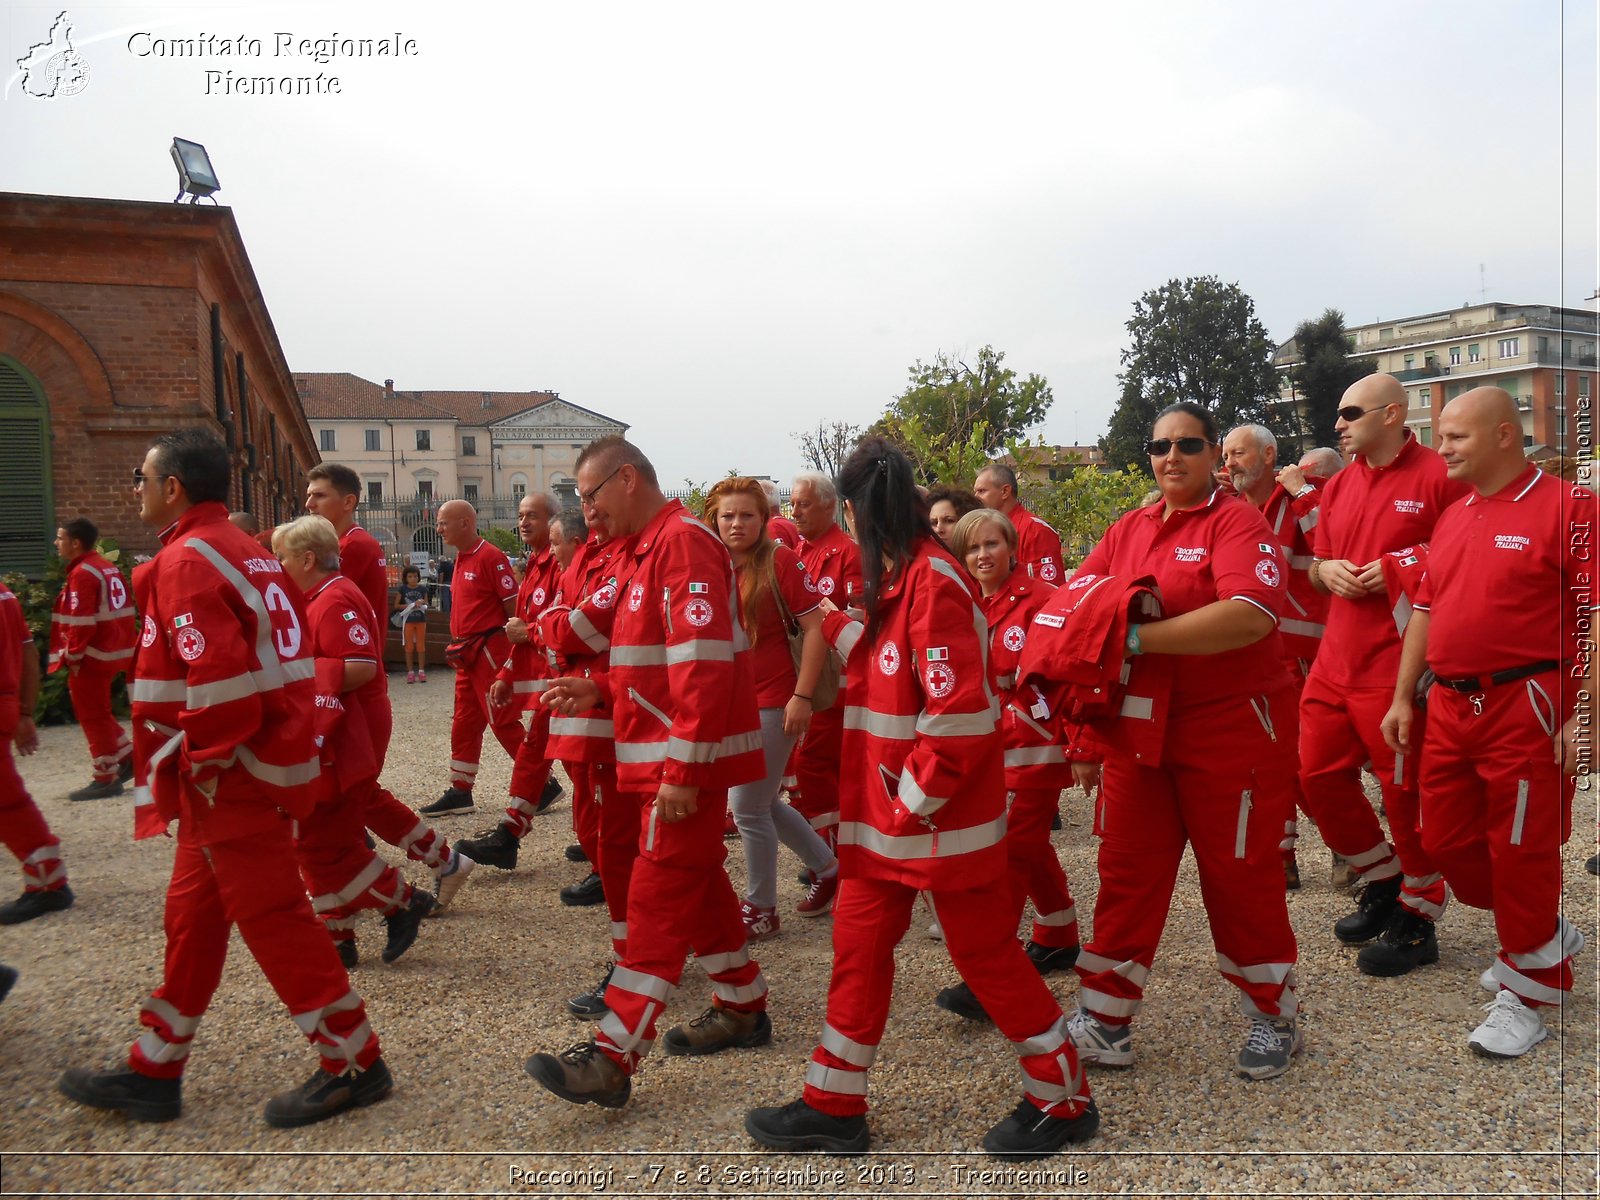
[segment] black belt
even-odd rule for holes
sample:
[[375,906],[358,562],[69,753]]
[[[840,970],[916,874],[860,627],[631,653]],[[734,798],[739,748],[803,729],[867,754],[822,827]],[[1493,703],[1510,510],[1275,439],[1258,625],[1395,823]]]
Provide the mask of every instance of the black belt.
[[1490,687],[1507,684],[1536,675],[1557,670],[1561,664],[1553,659],[1502,670],[1486,677],[1472,676],[1452,679],[1436,676],[1435,683],[1462,694],[1481,692]]

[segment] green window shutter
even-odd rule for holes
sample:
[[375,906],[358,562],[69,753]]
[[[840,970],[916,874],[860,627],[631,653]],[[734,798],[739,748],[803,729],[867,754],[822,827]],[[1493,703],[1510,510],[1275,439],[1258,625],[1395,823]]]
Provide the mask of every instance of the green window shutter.
[[0,573],[19,571],[35,576],[43,573],[53,537],[48,415],[42,391],[31,376],[10,359],[0,357]]

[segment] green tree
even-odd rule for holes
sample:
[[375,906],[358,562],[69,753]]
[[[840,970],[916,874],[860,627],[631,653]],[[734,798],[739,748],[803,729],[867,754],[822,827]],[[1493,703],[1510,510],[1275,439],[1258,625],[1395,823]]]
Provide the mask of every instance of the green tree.
[[1268,403],[1277,393],[1277,379],[1271,360],[1273,345],[1250,297],[1234,283],[1222,283],[1215,275],[1172,280],[1140,297],[1126,326],[1133,342],[1122,352],[1121,397],[1100,446],[1110,466],[1134,465],[1148,474],[1148,458],[1142,450],[1157,411],[1179,400],[1196,401],[1210,410],[1223,431],[1242,423],[1261,423],[1283,434],[1291,433]]
[[1319,318],[1302,322],[1294,332],[1298,361],[1290,366],[1288,374],[1294,386],[1302,428],[1312,446],[1337,446],[1337,437],[1334,427],[1341,399],[1347,387],[1376,370],[1376,364],[1371,359],[1354,359],[1349,356],[1351,345],[1345,330],[1343,313],[1330,308]]
[[[1020,380],[1013,370],[1004,366],[1005,354],[986,345],[977,353],[974,366],[942,350],[930,364],[919,360],[910,367],[908,386],[890,405],[873,430],[896,439],[906,448],[930,483],[939,478],[937,461],[949,470],[953,459],[964,468],[967,448],[977,445],[986,461],[1010,440],[1042,421],[1054,399],[1046,379],[1034,373]],[[971,474],[949,480],[971,483]]]
[[[1020,498],[1032,512],[1054,528],[1062,539],[1064,564],[1070,569],[1079,564],[1112,524],[1122,515],[1137,505],[1152,485],[1148,475],[1136,469],[1106,470],[1086,466],[1073,470],[1062,479],[1040,484],[1022,483]],[[1022,461],[1023,448],[1012,446],[1013,461]]]
[[843,463],[853,450],[863,433],[862,427],[843,421],[821,421],[812,430],[797,432],[791,435],[799,444],[803,461],[808,468],[825,473],[831,478],[836,477]]
[[922,419],[916,416],[886,415],[880,422],[881,431],[902,448],[911,460],[920,479],[927,485],[946,484],[970,486],[978,473],[991,460],[985,445],[988,433],[987,422],[981,421],[973,427],[964,441],[956,441],[929,429]]

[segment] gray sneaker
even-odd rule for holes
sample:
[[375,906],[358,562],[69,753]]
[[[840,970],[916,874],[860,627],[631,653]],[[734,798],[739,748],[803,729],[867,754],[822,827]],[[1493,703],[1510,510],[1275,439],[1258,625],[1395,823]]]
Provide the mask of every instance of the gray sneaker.
[[1077,1049],[1080,1060],[1085,1064],[1106,1067],[1131,1067],[1134,1058],[1131,1046],[1131,1032],[1128,1025],[1114,1026],[1105,1024],[1079,1008],[1068,1020],[1068,1029]]
[[1269,1018],[1257,1015],[1251,1017],[1251,1025],[1245,1044],[1238,1057],[1238,1072],[1244,1077],[1256,1080],[1269,1079],[1286,1073],[1290,1067],[1292,1056],[1301,1050],[1302,1044],[1295,1017]]

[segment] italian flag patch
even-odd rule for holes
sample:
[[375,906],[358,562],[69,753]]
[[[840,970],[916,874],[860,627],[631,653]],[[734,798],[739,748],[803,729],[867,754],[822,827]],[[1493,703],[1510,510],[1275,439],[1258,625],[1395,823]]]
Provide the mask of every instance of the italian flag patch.
[[342,613],[342,619],[345,621],[351,621],[357,619],[357,614],[353,609]]
[[948,647],[931,647],[926,650],[925,660],[929,662],[948,661]]
[[193,620],[192,613],[186,613],[176,616],[173,620],[173,629],[180,629],[193,624]]
[[690,594],[704,594],[708,593],[708,584],[701,582],[691,582],[688,589]]

